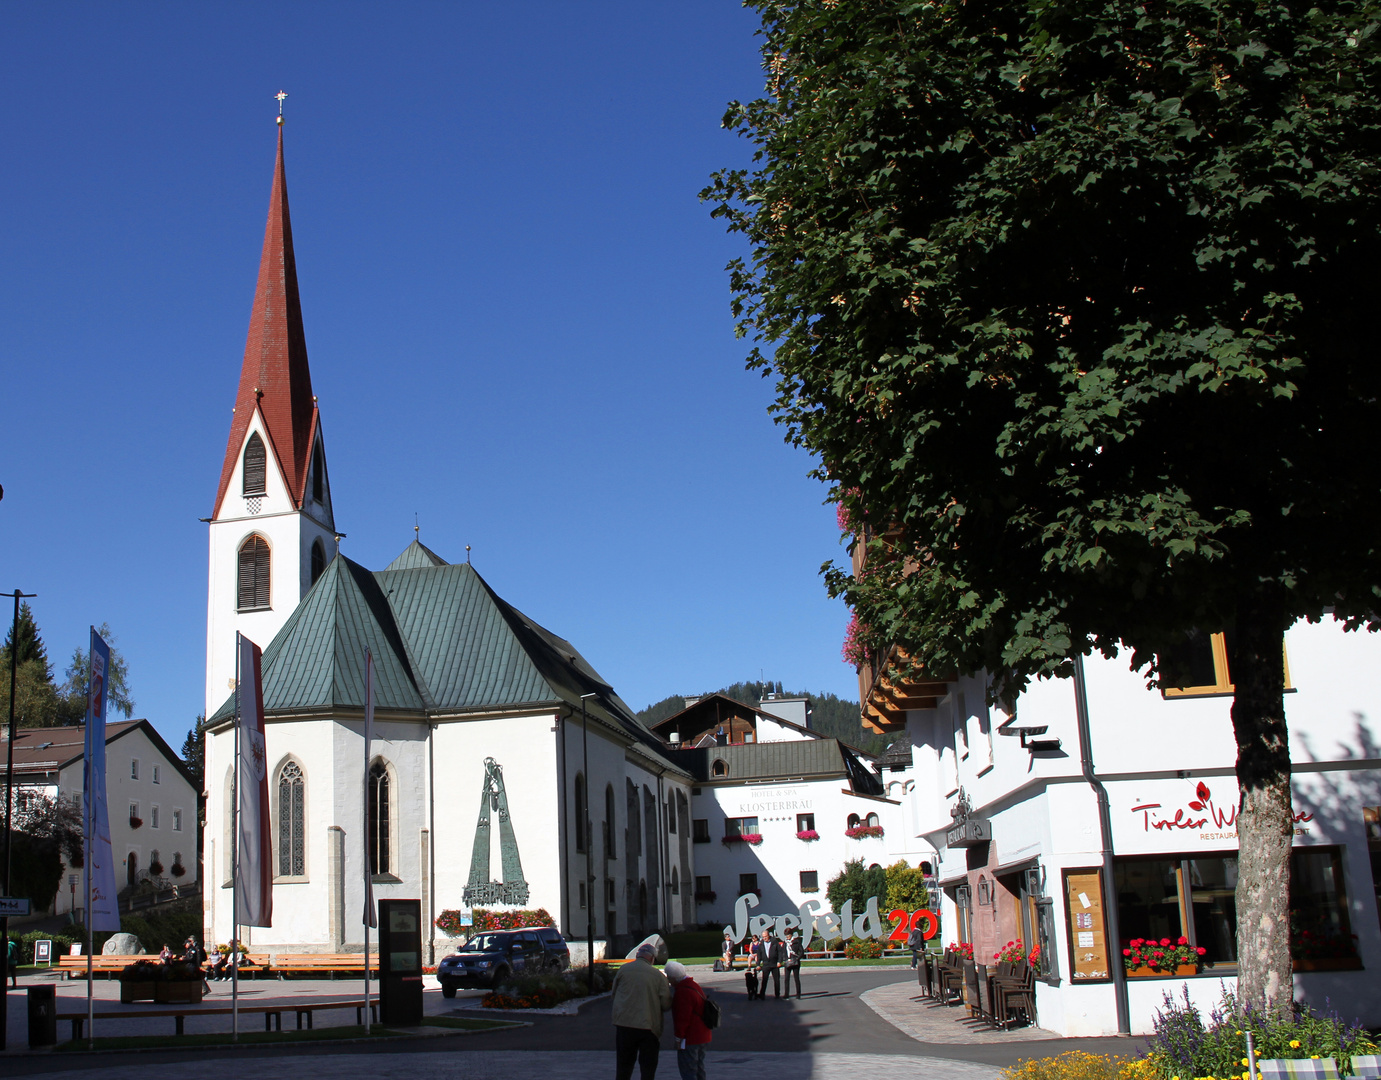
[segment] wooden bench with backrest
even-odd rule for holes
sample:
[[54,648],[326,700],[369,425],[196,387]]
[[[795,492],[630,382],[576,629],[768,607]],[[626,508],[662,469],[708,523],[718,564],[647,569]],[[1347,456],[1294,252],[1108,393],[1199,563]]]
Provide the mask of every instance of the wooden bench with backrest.
[[[313,1030],[313,1015],[316,1011],[351,1008],[356,1010],[356,1025],[363,1025],[363,999],[307,1004],[296,1002],[289,1004],[267,1005],[243,1005],[237,1010],[241,1015],[264,1014],[265,1031],[282,1030],[281,1017],[283,1013],[295,1013],[297,1030],[302,1030],[305,1016],[307,1030]],[[235,1010],[228,1006],[203,1007],[199,1005],[189,1004],[176,1007],[119,1011],[96,1011],[93,1018],[100,1020],[115,1019],[124,1020],[157,1017],[172,1017],[175,1021],[175,1036],[185,1035],[185,1017],[208,1015],[231,1015]],[[72,1039],[77,1042],[82,1038],[87,1012],[58,1014],[57,1020],[69,1020],[72,1025]],[[371,998],[369,1005],[372,1024],[378,1022],[378,999]]]
[[[326,973],[333,977],[338,973],[362,977],[364,972],[364,958],[362,953],[344,954],[315,953],[311,954],[277,954],[271,957],[267,964],[268,970],[276,974]],[[378,971],[378,954],[370,952],[370,971],[375,975]]]

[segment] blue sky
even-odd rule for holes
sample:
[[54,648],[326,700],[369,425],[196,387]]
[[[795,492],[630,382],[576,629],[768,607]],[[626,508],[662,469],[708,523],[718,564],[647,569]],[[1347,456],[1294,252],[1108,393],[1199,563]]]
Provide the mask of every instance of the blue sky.
[[742,365],[748,345],[734,338],[724,264],[741,249],[696,197],[714,169],[747,162],[750,147],[718,126],[727,102],[762,89],[753,14],[730,3],[592,3],[7,4],[0,8],[0,80],[6,167],[0,173],[0,484],[0,589],[36,592],[35,615],[59,669],[91,624],[109,621],[130,664],[136,708],[177,746],[200,708],[205,657],[206,526],[225,448],[262,240],[274,155],[276,90],[288,90],[286,154],[297,261],[313,380],[321,405],[342,551],[377,570],[410,541],[417,512],[423,541],[454,562],[470,543],[476,567],[502,596],[575,644],[633,706],[762,674],[792,686],[856,697],[856,676],[839,658],[847,612],[823,595],[819,564],[845,556],[824,490],[766,413],[773,387]]

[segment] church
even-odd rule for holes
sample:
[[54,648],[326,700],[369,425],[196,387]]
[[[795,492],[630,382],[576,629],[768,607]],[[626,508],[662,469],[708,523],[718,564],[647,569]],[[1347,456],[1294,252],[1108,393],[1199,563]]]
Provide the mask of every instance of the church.
[[[261,645],[274,874],[272,927],[242,927],[239,937],[253,950],[343,952],[362,950],[366,865],[375,898],[420,898],[426,928],[446,909],[546,908],[580,960],[591,921],[597,947],[617,956],[649,932],[677,930],[695,922],[691,844],[691,774],[572,645],[505,602],[468,563],[451,563],[415,540],[382,570],[372,571],[339,554],[322,419],[312,387],[295,269],[280,121],[267,227],[230,433],[209,526],[206,692],[205,940],[223,942],[232,936],[231,810],[236,632]],[[376,713],[369,762],[363,760],[366,650],[374,659]],[[447,946],[431,928],[430,963]]]

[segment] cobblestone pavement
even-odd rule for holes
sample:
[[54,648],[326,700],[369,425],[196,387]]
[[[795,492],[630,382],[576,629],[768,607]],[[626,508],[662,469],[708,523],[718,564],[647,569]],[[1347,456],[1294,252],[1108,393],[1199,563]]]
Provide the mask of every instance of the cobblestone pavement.
[[937,1005],[921,994],[914,980],[880,986],[862,993],[860,1000],[889,1023],[919,1042],[934,1046],[943,1045],[1007,1044],[1060,1039],[1058,1034],[1038,1028],[1026,1028],[1002,1031],[974,1022],[965,1022],[966,1011],[960,1006]]

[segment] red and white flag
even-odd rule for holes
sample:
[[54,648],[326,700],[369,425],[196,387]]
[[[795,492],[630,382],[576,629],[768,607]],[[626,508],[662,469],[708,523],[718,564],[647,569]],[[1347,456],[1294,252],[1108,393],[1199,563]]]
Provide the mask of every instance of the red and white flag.
[[238,716],[240,752],[238,790],[238,860],[234,877],[239,907],[238,922],[242,925],[267,927],[272,925],[272,865],[269,800],[260,648],[242,634],[239,638],[239,657]]

